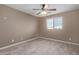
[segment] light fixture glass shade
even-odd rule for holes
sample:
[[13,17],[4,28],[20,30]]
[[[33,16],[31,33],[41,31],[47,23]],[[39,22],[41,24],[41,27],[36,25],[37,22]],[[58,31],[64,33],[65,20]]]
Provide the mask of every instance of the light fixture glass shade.
[[46,15],[48,13],[46,11],[42,11],[41,13],[42,15]]

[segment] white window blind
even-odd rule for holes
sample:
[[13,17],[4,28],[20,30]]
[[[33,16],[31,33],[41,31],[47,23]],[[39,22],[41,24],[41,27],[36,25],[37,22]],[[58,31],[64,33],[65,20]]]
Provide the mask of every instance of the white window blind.
[[55,17],[48,19],[47,20],[47,29],[62,29],[62,17],[61,16],[59,17]]
[[48,19],[47,22],[47,28],[49,29],[53,29],[53,20],[52,19]]

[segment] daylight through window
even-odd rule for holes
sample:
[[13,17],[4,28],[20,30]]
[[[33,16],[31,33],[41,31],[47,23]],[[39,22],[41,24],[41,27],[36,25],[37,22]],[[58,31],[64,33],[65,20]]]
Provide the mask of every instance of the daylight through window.
[[52,17],[54,18],[47,19],[47,29],[62,29],[62,17]]

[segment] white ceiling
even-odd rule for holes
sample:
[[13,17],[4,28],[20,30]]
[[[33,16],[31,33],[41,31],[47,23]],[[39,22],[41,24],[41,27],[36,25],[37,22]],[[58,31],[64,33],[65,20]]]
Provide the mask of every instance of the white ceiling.
[[[41,5],[39,4],[6,4],[6,6],[17,9],[18,10],[29,14],[32,15],[39,17],[45,17],[41,15],[35,15],[40,11],[32,10],[35,8],[40,9],[41,7]],[[58,10],[50,12],[47,16],[59,13],[70,11],[79,9],[79,4],[48,4],[48,6],[51,10],[51,8],[56,8]]]

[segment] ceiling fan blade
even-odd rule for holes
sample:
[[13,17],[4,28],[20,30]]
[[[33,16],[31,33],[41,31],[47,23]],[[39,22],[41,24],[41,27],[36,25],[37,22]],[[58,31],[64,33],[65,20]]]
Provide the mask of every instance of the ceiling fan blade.
[[40,9],[32,9],[35,10],[42,10]]
[[47,11],[56,11],[56,9],[47,9]]
[[35,15],[38,15],[42,12],[39,12]]

